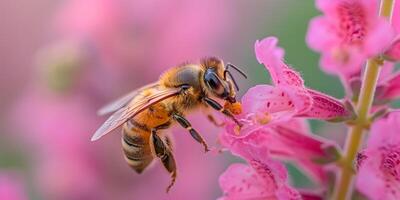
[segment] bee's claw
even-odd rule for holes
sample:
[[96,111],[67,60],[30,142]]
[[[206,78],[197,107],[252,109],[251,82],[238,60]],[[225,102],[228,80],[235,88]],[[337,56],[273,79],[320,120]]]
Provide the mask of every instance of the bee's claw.
[[176,179],[176,172],[172,172],[171,177],[171,181],[167,188],[166,187],[166,191],[168,194],[171,188],[172,188],[175,183]]
[[210,150],[207,145],[208,144],[203,143],[205,144],[203,144],[205,149],[205,153],[209,152]]

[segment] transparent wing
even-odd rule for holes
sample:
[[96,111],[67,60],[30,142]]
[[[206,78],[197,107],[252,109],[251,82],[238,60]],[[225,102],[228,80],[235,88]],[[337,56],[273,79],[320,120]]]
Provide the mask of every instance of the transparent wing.
[[106,105],[100,109],[98,110],[97,114],[102,116],[103,115],[111,113],[116,111],[127,105],[136,95],[140,94],[143,90],[151,88],[158,86],[158,83],[156,82],[144,86],[131,92],[120,98]]
[[168,98],[173,97],[181,93],[181,88],[164,88],[162,89],[158,89],[155,93],[145,97],[124,107],[120,109],[108,118],[104,124],[95,132],[91,139],[93,141],[97,140],[103,136],[117,128],[127,121],[146,109],[150,106]]

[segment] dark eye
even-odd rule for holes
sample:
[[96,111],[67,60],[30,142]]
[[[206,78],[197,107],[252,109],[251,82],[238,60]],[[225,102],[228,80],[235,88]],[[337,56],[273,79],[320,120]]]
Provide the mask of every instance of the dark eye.
[[222,94],[224,92],[224,88],[222,84],[215,73],[213,72],[207,71],[205,75],[205,81],[208,86],[218,94]]

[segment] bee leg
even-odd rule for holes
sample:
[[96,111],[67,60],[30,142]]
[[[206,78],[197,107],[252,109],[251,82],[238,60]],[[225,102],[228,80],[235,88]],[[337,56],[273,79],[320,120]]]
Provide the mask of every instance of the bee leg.
[[230,118],[239,126],[241,127],[242,125],[229,110],[227,110],[221,105],[216,101],[208,97],[204,97],[203,100],[209,105],[216,110],[217,110]]
[[167,171],[171,174],[171,182],[166,189],[168,193],[169,191],[174,184],[176,179],[177,174],[176,169],[176,163],[173,155],[167,144],[165,144],[163,140],[157,135],[156,128],[151,131],[150,141],[150,145],[155,154],[162,162]]
[[206,153],[207,151],[208,153],[209,149],[207,144],[199,133],[193,128],[192,128],[191,124],[187,119],[180,115],[175,113],[175,114],[172,115],[173,119],[177,121],[183,128],[187,129],[193,138],[198,142],[204,146],[205,150]]
[[166,156],[161,159],[164,166],[171,175],[171,181],[166,190],[167,192],[167,194],[175,183],[177,174],[176,165],[176,163],[173,154],[170,152],[166,154]]
[[215,126],[220,127],[224,126],[226,124],[223,122],[217,122],[217,121],[212,114],[208,114],[207,117],[209,121],[215,125]]

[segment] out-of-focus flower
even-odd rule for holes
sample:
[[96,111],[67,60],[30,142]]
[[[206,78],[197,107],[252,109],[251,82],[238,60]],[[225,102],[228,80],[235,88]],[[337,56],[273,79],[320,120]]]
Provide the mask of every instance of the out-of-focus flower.
[[388,48],[394,38],[394,31],[388,22],[378,16],[378,0],[338,0],[334,1],[328,0],[316,0],[316,5],[318,9],[322,11],[324,15],[315,18],[311,20],[306,40],[309,46],[314,50],[322,53],[320,64],[327,73],[338,75],[343,79],[347,79],[356,73],[360,73],[362,64],[368,58],[378,55]]
[[386,52],[384,54],[385,58],[386,58],[391,61],[399,61],[400,59],[400,34],[393,42]]
[[24,190],[21,182],[15,176],[7,174],[8,173],[1,172],[0,177],[0,199],[5,200],[26,200],[28,199]]
[[[82,47],[91,50],[96,56],[104,70],[121,77],[128,78],[127,72],[135,72],[148,77],[155,72],[148,70],[138,70],[147,67],[161,70],[175,65],[188,59],[196,59],[210,53],[210,45],[221,40],[221,35],[232,24],[228,22],[234,18],[227,11],[231,5],[220,2],[203,1],[195,3],[191,2],[180,2],[176,1],[167,3],[159,0],[151,1],[137,1],[105,0],[73,0],[65,3],[55,21],[56,27],[61,36],[65,38],[71,38],[81,42]],[[206,27],[208,31],[198,31]],[[147,55],[152,54],[151,60]]]
[[41,88],[31,88],[21,99],[16,106],[14,117],[15,121],[18,121],[24,118],[27,114],[33,115],[31,119],[25,122],[25,126],[21,127],[24,138],[33,146],[44,152],[53,152],[54,149],[65,149],[84,152],[90,148],[86,145],[90,143],[84,139],[90,138],[90,134],[97,123],[97,121],[91,113],[95,112],[86,98],[79,96],[72,96],[61,94],[58,95]]
[[247,161],[249,165],[241,164],[233,164],[221,175],[219,181],[220,185],[225,195],[219,199],[222,200],[234,200],[257,199],[275,199],[290,200],[301,199],[301,195],[294,189],[289,186],[287,182],[287,171],[283,164],[269,158],[268,151],[265,146],[252,145],[247,145],[243,146],[239,145],[231,148],[232,152],[242,157]]
[[356,184],[358,190],[371,199],[375,200],[382,199],[393,200],[400,199],[400,125],[400,111],[397,110],[390,113],[385,117],[373,123],[367,144],[367,148],[360,153],[357,160],[357,166],[358,170]]
[[98,175],[98,170],[93,166],[95,162],[86,156],[91,156],[84,152],[75,152],[73,153],[67,150],[60,149],[57,153],[57,155],[48,155],[41,158],[39,163],[35,168],[35,185],[43,197],[50,199],[68,200],[89,199],[102,199],[101,196],[104,195],[102,191],[93,192],[101,188],[102,184],[100,180],[101,176]]
[[388,102],[399,99],[400,97],[400,72],[399,72],[390,76],[390,77],[383,81],[378,85],[377,92],[375,99],[375,103],[380,104],[388,103]]
[[399,61],[400,59],[400,11],[399,13],[400,7],[400,3],[399,1],[395,1],[395,4],[393,10],[392,21],[392,25],[396,31],[397,36],[396,37],[394,41],[393,41],[391,45],[385,53],[385,57],[390,60],[395,61]]
[[[385,61],[381,68],[374,98],[374,104],[373,108],[388,106],[387,103],[394,100],[400,98],[400,73],[394,71],[395,67],[394,63],[392,62]],[[352,96],[353,100],[357,101],[361,87],[361,74],[353,77],[348,81],[350,91],[349,95]],[[373,109],[373,111],[377,109]]]

